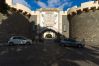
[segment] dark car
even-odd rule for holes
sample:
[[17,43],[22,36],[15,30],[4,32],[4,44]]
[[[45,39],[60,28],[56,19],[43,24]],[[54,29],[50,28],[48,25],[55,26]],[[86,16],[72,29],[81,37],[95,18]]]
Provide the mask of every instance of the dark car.
[[63,46],[71,46],[75,47],[82,48],[85,46],[84,42],[81,41],[77,41],[73,39],[62,39],[64,40],[60,40],[60,44],[58,45]]

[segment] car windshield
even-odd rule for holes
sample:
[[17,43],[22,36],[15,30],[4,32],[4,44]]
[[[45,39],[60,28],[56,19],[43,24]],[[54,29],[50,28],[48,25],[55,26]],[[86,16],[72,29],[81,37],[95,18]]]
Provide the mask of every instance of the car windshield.
[[13,38],[14,39],[23,39],[24,40],[28,38],[18,36]]
[[63,39],[66,41],[76,42],[76,40],[68,38],[69,39]]

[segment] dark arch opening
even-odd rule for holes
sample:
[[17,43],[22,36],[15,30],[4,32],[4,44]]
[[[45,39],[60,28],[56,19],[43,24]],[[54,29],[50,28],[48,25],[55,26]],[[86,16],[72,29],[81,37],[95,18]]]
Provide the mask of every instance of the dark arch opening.
[[49,38],[53,38],[51,34],[46,34],[46,36],[44,37]]
[[58,39],[60,37],[60,33],[59,33],[54,30],[50,29],[46,29],[44,30],[39,33],[39,37],[42,39],[43,39],[43,35],[44,33],[49,31],[55,33],[55,39]]

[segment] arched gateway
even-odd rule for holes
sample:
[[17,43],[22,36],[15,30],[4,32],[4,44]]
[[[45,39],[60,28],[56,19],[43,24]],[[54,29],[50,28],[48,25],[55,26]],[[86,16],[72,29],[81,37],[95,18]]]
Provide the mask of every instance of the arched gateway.
[[[32,37],[38,38],[39,34],[42,38],[52,38],[50,39],[56,38],[58,33],[62,35],[63,35],[68,38],[69,36],[69,22],[67,18],[67,11],[61,11],[60,9],[56,8],[41,8],[35,11],[30,10],[29,8],[21,4],[18,3],[16,4],[11,3],[14,1],[12,0],[8,0],[10,1],[6,0],[6,2],[11,8],[13,12],[13,8],[14,10],[15,11],[23,14],[23,16],[27,16],[26,17],[29,21],[30,22],[34,22],[32,23],[36,25],[33,25],[32,29],[33,33],[34,34],[36,35]],[[27,17],[28,15],[28,19]]]
[[[49,39],[55,39],[59,38],[59,35],[64,35],[65,37],[69,37],[69,23],[67,19],[67,12],[63,12],[58,9],[54,8],[44,8],[46,9],[42,8],[37,11],[35,12],[32,12],[32,14],[36,14],[31,16],[34,16],[32,17],[31,17],[32,21],[35,21],[36,22],[37,28],[37,34],[41,35],[40,36],[40,38]],[[38,17],[37,18],[36,21],[35,19],[33,20],[34,17]],[[38,15],[36,16],[34,15]]]
[[51,29],[46,29],[42,31],[41,31],[39,35],[40,38],[47,39],[57,39],[59,37],[61,36],[59,35],[62,35],[57,32]]

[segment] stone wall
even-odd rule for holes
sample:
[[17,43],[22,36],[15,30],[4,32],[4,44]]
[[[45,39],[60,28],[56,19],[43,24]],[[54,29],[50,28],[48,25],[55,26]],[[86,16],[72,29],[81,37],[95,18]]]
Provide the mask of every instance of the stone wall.
[[[32,26],[33,26],[29,21],[23,14],[15,12],[14,12],[9,16],[6,17],[8,18],[0,21],[2,21],[0,25],[0,42],[3,42],[8,41],[9,37],[11,37],[13,35],[18,35],[21,36],[19,35],[24,36],[31,38],[32,38],[33,33],[32,32]],[[3,17],[2,15],[1,17]]]
[[99,10],[89,10],[88,12],[84,12],[84,10],[82,13],[78,14],[72,15],[73,16],[69,18],[70,24],[70,38],[75,38],[73,39],[81,40],[85,39],[86,42],[91,42],[98,43],[99,41]]
[[67,38],[69,38],[69,22],[67,18],[67,15],[62,15],[62,34]]

